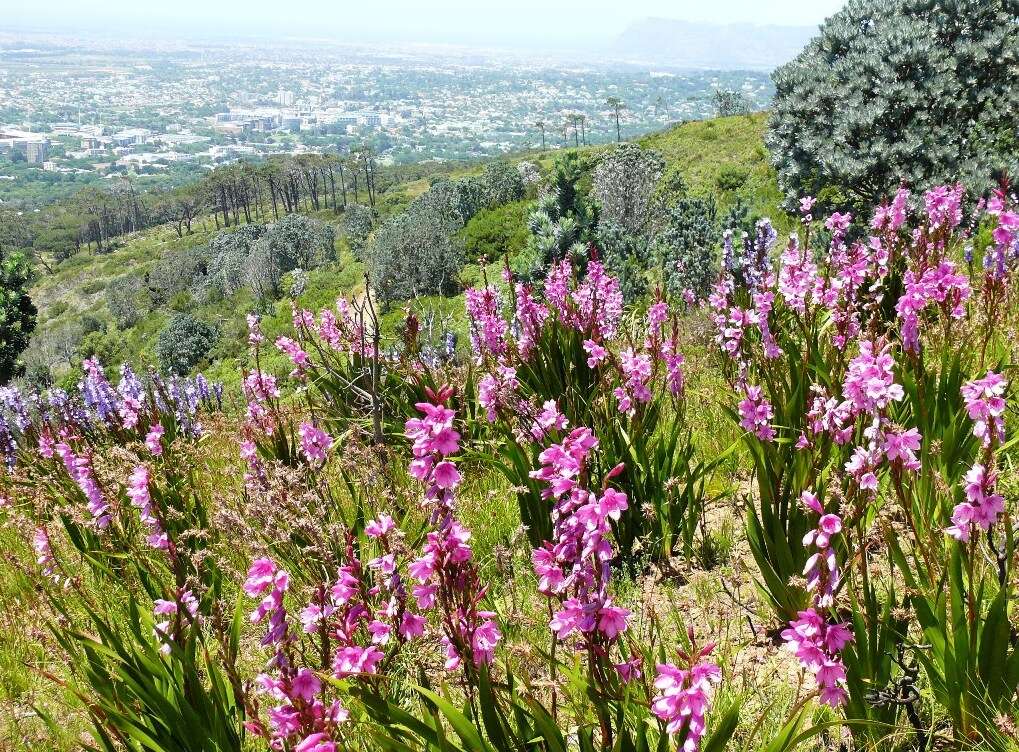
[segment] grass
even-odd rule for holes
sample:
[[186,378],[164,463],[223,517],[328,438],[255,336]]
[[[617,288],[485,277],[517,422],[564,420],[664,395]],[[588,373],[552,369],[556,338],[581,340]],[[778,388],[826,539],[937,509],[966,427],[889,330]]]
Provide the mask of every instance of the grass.
[[[782,198],[764,141],[768,115],[764,112],[679,124],[667,130],[648,135],[637,141],[641,146],[658,150],[664,157],[670,170],[678,171],[692,195],[713,194],[719,198],[720,209],[723,213],[740,195],[748,203],[753,214],[770,216],[780,231],[791,229],[791,220],[779,208]],[[735,177],[743,177],[738,187],[731,182]]]

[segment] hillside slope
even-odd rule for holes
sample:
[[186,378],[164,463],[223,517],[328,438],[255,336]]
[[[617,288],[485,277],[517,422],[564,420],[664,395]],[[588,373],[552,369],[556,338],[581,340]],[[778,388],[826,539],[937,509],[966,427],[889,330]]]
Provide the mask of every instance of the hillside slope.
[[[40,323],[25,359],[31,364],[46,363],[57,379],[73,380],[81,356],[96,354],[106,363],[155,363],[154,348],[159,332],[176,312],[184,310],[219,327],[221,339],[211,354],[214,374],[235,375],[239,358],[244,358],[244,314],[258,306],[250,292],[242,291],[218,301],[200,304],[175,299],[143,312],[136,324],[118,331],[107,304],[107,289],[122,283],[129,276],[142,277],[168,256],[208,242],[217,230],[209,219],[195,223],[193,233],[180,239],[170,224],[124,237],[113,251],[99,256],[82,252],[55,266],[52,273],[41,274],[31,293],[40,311]],[[714,194],[722,212],[740,196],[756,215],[771,215],[781,230],[788,220],[778,207],[781,197],[763,140],[767,115],[758,114],[683,123],[638,140],[641,146],[658,150],[665,157],[668,172],[680,175],[690,195]],[[337,259],[311,272],[295,304],[317,309],[340,295],[358,296],[363,288],[363,268],[353,257],[343,231],[343,216],[327,210],[309,214],[335,227]],[[417,176],[390,188],[379,200],[383,218],[399,211],[428,188],[430,178]],[[285,297],[264,312],[267,335],[284,331],[289,326],[291,301]],[[463,302],[458,298],[420,300],[447,319],[460,317]],[[429,176],[459,177],[480,172],[480,165],[465,167],[450,166]],[[556,152],[532,153],[512,157],[537,161],[544,171],[550,167]],[[468,265],[462,276],[466,283],[480,278],[480,267]],[[578,151],[595,158],[611,145],[585,146]],[[385,319],[386,329],[392,329],[402,314],[398,309]]]

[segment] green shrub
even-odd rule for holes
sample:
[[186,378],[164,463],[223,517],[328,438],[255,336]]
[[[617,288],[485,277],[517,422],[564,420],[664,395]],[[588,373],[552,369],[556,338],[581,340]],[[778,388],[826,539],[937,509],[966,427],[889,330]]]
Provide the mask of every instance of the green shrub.
[[479,212],[465,227],[461,233],[468,260],[473,261],[485,258],[492,260],[506,254],[513,258],[525,248],[528,240],[527,217],[527,204],[521,200],[512,203]]
[[745,168],[735,165],[727,165],[721,169],[716,179],[716,186],[721,191],[733,191],[742,188],[745,184],[749,176],[749,171]]
[[214,326],[185,313],[176,315],[159,335],[156,347],[156,354],[162,369],[168,372],[180,374],[187,374],[204,359],[218,339],[218,329]]

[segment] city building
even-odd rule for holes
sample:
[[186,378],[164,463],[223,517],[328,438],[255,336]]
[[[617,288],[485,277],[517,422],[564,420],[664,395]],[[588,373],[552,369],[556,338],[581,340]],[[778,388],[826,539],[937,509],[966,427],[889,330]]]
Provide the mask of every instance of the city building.
[[26,161],[31,164],[37,164],[41,165],[47,161],[49,140],[42,140],[33,140],[25,142],[25,147]]

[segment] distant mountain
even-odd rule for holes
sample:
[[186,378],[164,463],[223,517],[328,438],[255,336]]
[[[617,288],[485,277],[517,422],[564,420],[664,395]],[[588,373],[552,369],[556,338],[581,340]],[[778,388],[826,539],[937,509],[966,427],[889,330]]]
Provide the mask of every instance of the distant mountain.
[[792,59],[817,32],[817,27],[799,26],[758,25],[746,23],[720,24],[699,23],[660,18],[647,18],[634,23],[615,40],[612,50],[618,56],[637,62],[653,62],[674,67],[731,69],[759,69],[770,70]]

